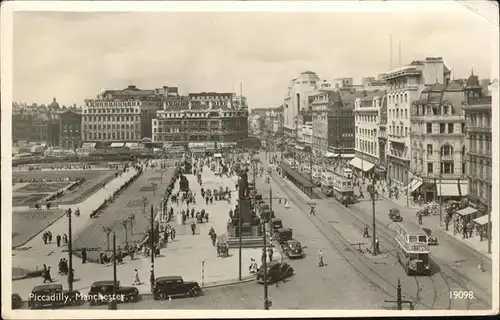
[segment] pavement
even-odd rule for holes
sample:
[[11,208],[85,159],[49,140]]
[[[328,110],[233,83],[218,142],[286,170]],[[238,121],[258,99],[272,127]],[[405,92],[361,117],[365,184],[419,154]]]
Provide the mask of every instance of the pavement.
[[[196,192],[196,204],[190,206],[198,210],[204,207],[209,213],[209,222],[197,225],[196,235],[192,236],[189,226],[190,220],[184,225],[178,224],[175,219],[169,223],[176,229],[176,240],[167,244],[166,248],[161,249],[161,255],[155,259],[155,276],[180,275],[186,280],[198,281],[202,285],[224,284],[239,277],[239,257],[238,250],[230,249],[230,256],[226,258],[217,257],[216,248],[212,244],[208,233],[211,226],[220,234],[225,232],[229,209],[235,205],[234,200],[232,205],[224,201],[215,201],[207,206],[201,197],[200,192],[201,187],[196,181],[196,177],[192,175],[186,175],[190,183],[190,188]],[[13,266],[40,266],[44,264],[51,266],[52,271],[51,275],[55,283],[62,283],[66,289],[66,276],[57,275],[57,264],[60,258],[68,255],[54,244],[44,245],[42,241],[37,237],[28,244],[31,248],[23,251],[19,250],[14,251]],[[86,292],[94,281],[113,279],[113,266],[90,263],[82,264],[81,259],[73,258],[73,264],[75,271],[74,289]],[[117,266],[118,279],[122,285],[132,285],[134,270],[137,268],[142,284],[136,286],[141,294],[150,294],[149,272],[150,257],[136,256],[134,260],[126,257],[123,264]],[[87,218],[92,204],[98,205],[103,194],[95,194],[89,198],[86,206],[80,205],[81,217],[73,219],[73,232],[76,237],[84,231],[92,221]],[[204,188],[216,188],[227,185],[233,188],[237,177],[225,178],[217,177],[205,166],[202,177]],[[13,281],[13,292],[26,299],[34,286],[43,283],[42,278],[33,278]],[[261,255],[261,249],[242,249],[242,278],[249,278],[248,268],[250,263],[250,258],[258,259]],[[58,232],[62,234],[68,229],[66,219],[61,219],[50,228],[54,237]],[[111,191],[114,181],[98,192]],[[178,213],[186,204],[173,207]],[[280,259],[280,254],[276,252],[273,259]],[[178,180],[173,191],[178,190]],[[135,183],[128,187],[133,188]]]

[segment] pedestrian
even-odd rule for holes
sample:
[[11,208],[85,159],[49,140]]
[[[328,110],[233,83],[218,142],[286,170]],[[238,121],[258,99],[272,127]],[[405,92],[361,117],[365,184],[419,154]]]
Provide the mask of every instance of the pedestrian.
[[310,215],[315,215],[315,207],[311,206],[310,211]]
[[318,255],[318,265],[319,267],[323,267],[324,265],[324,261],[323,252],[320,248]]
[[377,254],[381,252],[380,251],[379,239],[377,236],[375,243],[375,251]]
[[57,247],[60,247],[61,241],[61,236],[58,234],[56,237],[56,241]]
[[47,232],[48,236],[48,242],[51,243],[52,241],[52,233],[49,231]]
[[217,233],[216,235],[215,231],[211,233],[211,238],[213,246],[216,246]]
[[83,249],[82,247],[81,254],[82,260],[82,264],[85,264],[87,260],[87,251],[85,247]]
[[467,224],[465,223],[463,223],[462,231],[463,233],[463,239],[467,238]]
[[48,238],[47,233],[45,233],[42,235],[42,239],[45,245],[47,244],[47,242]]
[[174,241],[176,237],[176,232],[175,228],[170,228],[170,230],[171,240]]
[[273,259],[273,251],[271,247],[269,247],[268,251],[269,261],[271,262]]
[[64,234],[63,237],[63,242],[66,246],[68,243],[68,238],[67,234]]
[[365,225],[363,234],[363,238],[369,238],[369,229],[367,225]]
[[473,230],[473,226],[471,222],[470,221],[467,225],[468,230],[469,234],[468,236],[470,237],[468,238],[472,237]]
[[48,281],[51,283],[54,281],[52,280],[50,272],[51,268],[49,266],[44,273],[44,279],[43,283],[46,283]]
[[196,225],[193,221],[191,224],[192,235],[195,235]]

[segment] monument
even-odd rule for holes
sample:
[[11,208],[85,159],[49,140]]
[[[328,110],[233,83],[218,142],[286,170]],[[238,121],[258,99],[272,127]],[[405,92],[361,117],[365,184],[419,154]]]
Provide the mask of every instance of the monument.
[[227,243],[231,247],[239,247],[239,237],[241,231],[242,243],[242,247],[261,247],[263,244],[263,235],[261,223],[254,210],[251,204],[251,197],[248,180],[248,168],[240,173],[238,181],[238,205],[235,207],[234,214],[230,215],[230,221],[228,222],[227,229],[229,238]]

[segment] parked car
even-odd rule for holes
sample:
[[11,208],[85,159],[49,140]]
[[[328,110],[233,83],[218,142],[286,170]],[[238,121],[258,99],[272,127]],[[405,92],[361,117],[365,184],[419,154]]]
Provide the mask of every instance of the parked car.
[[290,258],[303,258],[304,254],[303,248],[300,242],[296,240],[292,239],[283,243],[282,247],[283,251],[289,259]]
[[154,287],[153,294],[155,300],[164,300],[170,297],[177,297],[181,296],[184,297],[188,296],[193,297],[201,295],[201,289],[199,285],[196,281],[184,281],[182,277],[178,276],[164,276],[156,278]]
[[[294,274],[294,269],[290,265],[285,262],[280,262],[275,260],[267,263],[267,283],[273,283],[282,280],[286,279]],[[264,269],[262,265],[256,273],[257,282],[264,283]]]
[[22,307],[23,303],[22,299],[19,294],[15,293],[13,293],[12,296],[12,309],[18,309]]
[[[124,286],[120,286],[120,282],[118,280],[116,283],[116,289],[113,293],[114,281],[110,280],[108,281],[98,281],[93,283],[88,293],[88,298],[91,305],[100,305],[104,303],[107,303],[115,298],[118,303],[123,302],[135,302],[139,301],[139,293],[137,288],[132,286],[128,287]],[[116,293],[116,296],[112,295]]]
[[276,239],[280,244],[284,244],[286,241],[291,240],[292,240],[293,234],[293,230],[290,228],[281,228],[277,230],[275,234]]
[[42,285],[35,286],[32,290],[28,304],[29,309],[39,309],[47,307],[55,308],[72,305],[81,304],[83,300],[79,298],[81,292],[77,291],[73,291],[63,290],[62,284],[44,284]]
[[428,245],[438,245],[439,243],[437,237],[436,237],[432,234],[432,230],[431,230],[427,228],[422,228],[422,229],[427,235],[427,239]]

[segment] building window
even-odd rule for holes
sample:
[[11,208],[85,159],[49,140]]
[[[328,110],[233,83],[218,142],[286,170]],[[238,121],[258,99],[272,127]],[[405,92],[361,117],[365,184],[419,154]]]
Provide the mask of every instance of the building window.
[[427,172],[428,174],[432,174],[433,172],[433,163],[427,163]]
[[445,123],[441,123],[440,126],[440,133],[445,133],[445,129],[446,125]]
[[431,144],[427,144],[427,157],[432,156],[433,152],[433,145]]
[[453,152],[453,148],[449,145],[446,145],[441,148],[441,155],[444,156],[451,156]]
[[451,133],[449,134],[453,133],[454,129],[454,125],[453,123],[449,123],[448,126],[448,133]]
[[432,123],[427,123],[426,126],[426,133],[431,134],[432,132]]
[[441,165],[441,173],[444,174],[452,174],[454,173],[453,162],[442,162]]
[[465,133],[465,123],[461,123],[461,133]]

